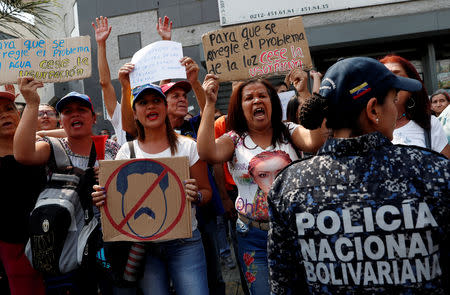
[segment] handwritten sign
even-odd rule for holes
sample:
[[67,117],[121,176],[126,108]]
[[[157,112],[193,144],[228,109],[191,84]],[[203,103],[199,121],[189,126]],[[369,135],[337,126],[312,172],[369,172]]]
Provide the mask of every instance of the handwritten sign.
[[12,39],[0,40],[0,84],[11,83],[16,83],[19,77],[30,76],[42,82],[62,82],[87,78],[91,76],[91,48],[89,36],[49,40],[39,39]]
[[293,68],[300,67],[307,71],[312,68],[311,58],[301,16],[292,18],[252,23],[244,25],[233,26],[207,33],[202,36],[202,40],[208,73],[214,74],[219,76],[219,81],[233,81],[246,79],[254,77],[286,73]]
[[101,208],[101,217],[103,236],[104,241],[144,241],[167,240],[190,237],[192,236],[191,221],[191,204],[187,201],[182,180],[189,178],[189,166],[187,157],[174,157],[172,158],[142,159],[107,161],[100,161],[100,171],[99,176],[100,184],[105,187],[107,198],[105,205]]
[[158,81],[168,79],[186,79],[186,72],[185,67],[181,67],[180,60],[183,56],[182,46],[181,43],[170,41],[159,41],[146,46],[133,55],[131,62],[135,64],[135,68],[130,74],[130,80],[131,88]]
[[279,0],[275,1],[271,0],[218,0],[220,19],[220,23],[222,26],[249,22],[254,21],[259,21],[284,17],[290,17],[299,15],[314,14],[323,12],[339,10],[360,7],[403,2],[412,0],[304,0],[300,1],[284,0]]

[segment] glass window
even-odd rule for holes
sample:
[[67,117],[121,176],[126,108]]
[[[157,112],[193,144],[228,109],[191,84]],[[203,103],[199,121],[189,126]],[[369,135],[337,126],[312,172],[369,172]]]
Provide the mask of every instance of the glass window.
[[140,32],[135,32],[137,33],[133,33],[121,35],[118,36],[119,56],[120,59],[124,59],[127,58],[132,57],[134,53],[140,49],[141,49],[141,36]]
[[446,42],[442,40],[449,40],[450,35],[446,35],[439,38],[439,40],[435,40],[434,46],[435,44],[436,64],[436,74],[438,82],[438,88],[443,89],[450,89],[450,41]]

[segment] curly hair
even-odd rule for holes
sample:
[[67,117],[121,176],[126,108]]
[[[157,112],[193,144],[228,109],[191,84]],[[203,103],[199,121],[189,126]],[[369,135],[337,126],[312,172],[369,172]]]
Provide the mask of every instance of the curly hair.
[[[299,120],[301,125],[306,128],[312,130],[320,128],[322,123],[325,118],[327,119],[326,124],[327,127],[335,130],[345,128],[351,129],[351,136],[359,136],[364,133],[359,124],[359,117],[361,113],[366,106],[367,102],[360,104],[356,107],[351,109],[345,110],[340,109],[339,107],[330,105],[328,99],[323,98],[320,94],[314,93],[312,97],[306,100],[301,106],[299,116]],[[376,94],[376,99],[379,104],[384,104],[387,95],[390,89],[385,89]]]

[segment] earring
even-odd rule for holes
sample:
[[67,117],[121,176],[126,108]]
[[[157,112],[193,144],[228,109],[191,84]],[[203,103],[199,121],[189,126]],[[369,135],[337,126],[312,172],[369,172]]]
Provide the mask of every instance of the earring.
[[415,106],[415,101],[413,97],[412,96],[408,99],[407,104],[407,108],[410,109],[414,108]]
[[376,118],[376,124],[380,123],[379,122],[379,118]]

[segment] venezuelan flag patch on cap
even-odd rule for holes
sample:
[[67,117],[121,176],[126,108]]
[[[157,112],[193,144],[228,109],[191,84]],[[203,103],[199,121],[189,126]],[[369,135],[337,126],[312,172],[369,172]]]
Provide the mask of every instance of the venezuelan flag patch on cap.
[[350,90],[350,94],[352,95],[353,99],[356,99],[360,97],[370,91],[371,89],[366,81],[360,85]]

